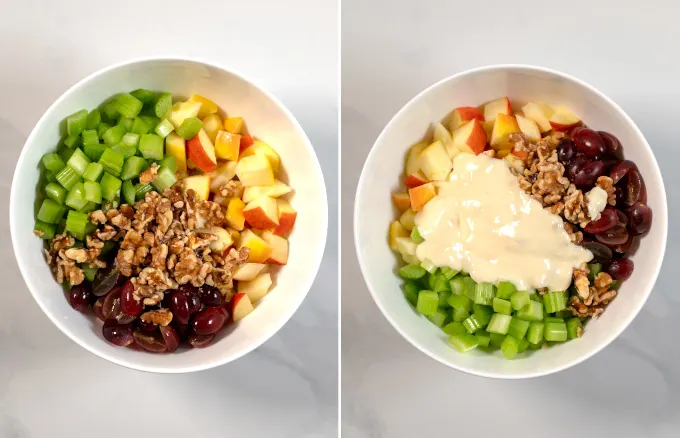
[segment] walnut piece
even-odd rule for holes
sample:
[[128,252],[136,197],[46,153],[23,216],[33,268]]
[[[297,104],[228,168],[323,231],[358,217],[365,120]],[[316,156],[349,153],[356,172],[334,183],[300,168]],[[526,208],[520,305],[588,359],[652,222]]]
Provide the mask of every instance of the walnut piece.
[[142,313],[140,317],[142,321],[160,326],[166,326],[170,324],[173,318],[173,314],[167,309],[162,308],[162,309],[153,310]]
[[159,167],[157,163],[152,163],[150,167],[141,173],[139,177],[140,181],[140,183],[144,184],[148,184],[152,182],[156,177],[157,176]]
[[607,192],[607,203],[612,206],[616,206],[616,197],[614,184],[612,178],[605,176],[599,176],[596,182],[596,185]]

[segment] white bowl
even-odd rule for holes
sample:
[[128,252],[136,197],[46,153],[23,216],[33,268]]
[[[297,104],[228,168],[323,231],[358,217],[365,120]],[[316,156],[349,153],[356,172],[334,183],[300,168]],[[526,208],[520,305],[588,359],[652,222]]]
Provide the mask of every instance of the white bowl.
[[[90,75],[69,89],[45,112],[28,138],[16,167],[11,191],[10,208],[11,237],[19,267],[31,293],[44,312],[66,335],[91,352],[114,363],[139,370],[167,373],[188,372],[211,368],[234,360],[257,348],[281,328],[297,309],[311,287],[321,262],[327,234],[327,201],[323,176],[313,148],[296,119],[276,98],[240,75],[228,69],[197,60],[157,58],[131,61],[109,67]],[[39,176],[38,163],[43,154],[54,150],[59,140],[59,125],[66,116],[83,108],[93,109],[113,94],[138,88],[169,91],[175,96],[187,97],[194,92],[213,99],[223,111],[244,117],[251,132],[273,146],[281,156],[283,170],[295,192],[290,201],[298,213],[295,229],[290,236],[290,253],[288,265],[279,270],[275,278],[275,286],[250,315],[230,328],[222,331],[212,346],[202,349],[189,349],[166,355],[154,355],[115,346],[105,341],[101,334],[101,325],[94,317],[82,315],[71,308],[61,288],[53,278],[41,252],[42,242],[31,233],[34,222],[34,202]]]
[[[571,76],[539,67],[516,65],[498,65],[466,71],[438,82],[416,96],[397,113],[377,139],[363,168],[355,200],[355,244],[361,269],[371,294],[381,311],[400,334],[421,351],[447,366],[476,375],[499,378],[526,378],[550,374],[577,364],[598,352],[615,339],[631,322],[643,306],[655,283],[665,250],[667,231],[667,207],[663,181],[651,148],[633,121],[612,101],[594,88]],[[442,331],[414,311],[403,296],[400,279],[396,277],[397,258],[387,245],[386,238],[389,223],[395,219],[395,212],[390,199],[390,193],[399,189],[406,151],[414,143],[419,141],[431,123],[442,119],[457,106],[475,106],[502,96],[508,96],[515,107],[534,100],[567,105],[591,127],[611,132],[621,140],[626,158],[635,161],[645,180],[649,205],[653,211],[653,224],[650,232],[642,238],[639,250],[633,258],[636,271],[623,285],[618,296],[600,317],[588,323],[583,337],[551,349],[537,351],[511,361],[503,359],[500,353],[490,354],[478,350],[462,355],[450,347]]]

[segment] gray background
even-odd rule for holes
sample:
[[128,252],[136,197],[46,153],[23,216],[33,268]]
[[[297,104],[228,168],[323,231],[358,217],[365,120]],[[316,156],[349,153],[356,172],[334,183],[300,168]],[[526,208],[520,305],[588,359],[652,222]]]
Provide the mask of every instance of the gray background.
[[[48,1],[26,0],[21,2],[0,0],[0,94],[4,102],[0,107],[0,143],[3,155],[0,164],[1,208],[0,257],[2,284],[0,311],[0,438],[15,438],[65,436],[76,438],[219,436],[258,437],[328,437],[337,436],[337,191],[338,5],[336,0],[240,1],[223,0],[176,2],[154,0],[105,2],[80,0]],[[129,58],[152,55],[196,56],[236,68],[278,96],[297,117],[311,139],[323,168],[329,199],[329,230],[325,258],[313,289],[297,313],[276,336],[248,356],[211,371],[175,376],[154,375],[123,369],[90,354],[63,335],[41,312],[24,285],[13,256],[8,225],[8,197],[15,161],[28,134],[43,112],[61,93],[83,77],[103,67]]]
[[[675,226],[680,208],[677,189],[680,179],[673,160],[678,159],[678,103],[680,99],[678,52],[680,6],[664,7],[629,1],[475,1],[343,0],[342,73],[342,413],[343,437],[486,436],[497,434],[513,437],[680,437],[680,348],[678,344],[680,300],[677,284],[679,236]],[[567,371],[548,377],[524,381],[496,381],[469,376],[436,363],[411,346],[392,328],[373,303],[358,269],[353,243],[352,218],[355,189],[364,160],[382,128],[407,101],[430,84],[459,71],[478,66],[501,63],[528,63],[558,69],[587,81],[615,100],[637,123],[656,152],[668,193],[671,226],[665,263],[656,287],[643,311],[619,339],[595,357]]]

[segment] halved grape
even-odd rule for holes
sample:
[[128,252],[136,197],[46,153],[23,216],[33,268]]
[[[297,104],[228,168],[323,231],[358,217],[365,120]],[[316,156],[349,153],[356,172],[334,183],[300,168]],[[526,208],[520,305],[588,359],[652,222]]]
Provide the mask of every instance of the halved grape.
[[69,293],[69,300],[71,307],[78,311],[85,313],[89,309],[92,296],[91,289],[89,285],[85,283],[80,284],[72,287]]
[[143,333],[144,334],[153,334],[157,332],[158,331],[158,327],[157,325],[150,322],[143,321],[140,317],[140,319],[137,319],[136,325],[136,329]]
[[137,345],[145,350],[149,352],[156,353],[163,353],[166,351],[167,347],[160,333],[154,335],[144,334],[137,330],[133,332],[134,341]]
[[605,146],[603,140],[597,132],[587,128],[583,128],[578,130],[574,130],[573,138],[577,149],[582,152],[587,156],[593,158],[602,156],[605,151]]
[[179,336],[178,335],[172,326],[161,326],[160,329],[161,334],[166,345],[166,352],[170,353],[176,350],[180,342]]
[[566,164],[572,159],[576,156],[577,150],[573,140],[568,138],[564,138],[560,143],[557,148],[558,157],[559,163]]
[[648,232],[651,227],[652,217],[652,210],[647,206],[640,203],[636,203],[628,210],[629,228],[632,234],[637,236]]
[[115,287],[119,285],[124,279],[124,278],[116,268],[104,268],[98,270],[93,281],[92,292],[95,296],[104,296]]
[[643,192],[645,191],[645,184],[641,174],[636,168],[629,170],[627,175],[626,198],[625,202],[627,206],[632,206],[638,202],[641,201]]
[[94,312],[98,319],[102,321],[107,321],[102,312],[103,304],[105,298],[100,298],[95,301],[95,302],[92,307]]
[[221,292],[216,287],[205,284],[199,288],[198,287],[200,300],[203,305],[207,307],[218,307],[222,305],[223,299]]
[[615,209],[618,219],[618,223],[620,223],[624,225],[625,226],[627,226],[629,221],[628,220],[628,216],[622,211],[618,209]]
[[580,188],[584,189],[592,187],[595,183],[598,177],[601,176],[604,170],[604,165],[602,161],[596,160],[585,164],[574,176],[573,183]]
[[583,229],[588,233],[595,234],[603,232],[611,228],[616,225],[619,221],[618,216],[615,209],[611,207],[607,206],[600,214],[600,218],[594,221],[589,222]]
[[565,172],[567,178],[571,181],[573,181],[575,177],[583,168],[586,164],[590,163],[591,160],[584,156],[575,156],[566,167]]
[[193,313],[190,307],[190,300],[189,295],[178,289],[169,294],[168,307],[173,316],[173,318],[181,324],[188,324]]
[[197,313],[193,319],[191,326],[193,332],[199,335],[209,335],[218,332],[225,324],[227,317],[221,309],[212,307],[208,307]]
[[627,258],[621,258],[612,261],[608,266],[607,271],[614,280],[618,280],[623,281],[629,278],[633,272],[634,268],[634,264],[633,261]]
[[582,246],[591,252],[594,256],[593,261],[597,263],[606,263],[610,261],[613,257],[612,250],[608,247],[600,242],[589,240],[583,240]]
[[624,243],[628,240],[629,236],[628,230],[625,225],[621,224],[616,224],[615,226],[603,232],[596,234],[595,236],[598,241],[608,246],[613,246],[620,245]]
[[133,342],[132,329],[132,324],[122,324],[114,319],[109,319],[103,324],[102,333],[105,339],[115,345],[122,346],[128,346]]
[[209,346],[215,338],[215,334],[205,335],[198,335],[193,333],[188,336],[188,340],[189,344],[195,348],[203,348]]
[[134,298],[134,287],[131,281],[127,280],[121,288],[120,297],[120,304],[122,312],[129,316],[133,317],[137,317],[141,314],[143,309],[143,305],[142,301]]
[[616,164],[610,171],[609,175],[612,179],[615,185],[624,177],[625,177],[630,170],[636,167],[632,161],[628,160],[623,160]]
[[120,288],[115,288],[110,291],[103,299],[102,304],[101,313],[105,320],[116,317],[116,313],[113,313],[117,306],[119,309],[120,293]]
[[605,153],[608,155],[618,159],[623,159],[623,149],[621,144],[617,137],[605,131],[597,131],[601,138],[605,147]]

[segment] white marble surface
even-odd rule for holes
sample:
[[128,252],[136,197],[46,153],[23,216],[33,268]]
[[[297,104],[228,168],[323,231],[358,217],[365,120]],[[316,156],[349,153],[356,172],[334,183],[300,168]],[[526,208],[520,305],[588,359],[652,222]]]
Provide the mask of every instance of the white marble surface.
[[[3,301],[0,307],[0,438],[37,438],[57,436],[80,438],[217,436],[315,438],[337,436],[337,80],[337,0],[167,2],[157,0],[104,2],[80,0],[49,1],[29,0],[20,2],[0,0],[0,93],[5,104],[0,105],[0,144],[4,155],[0,163],[1,208],[0,257]],[[329,194],[330,224],[325,258],[313,289],[297,313],[274,338],[246,357],[214,370],[186,375],[153,375],[120,368],[88,353],[57,330],[41,312],[25,287],[13,257],[8,226],[8,197],[14,162],[29,132],[47,106],[72,84],[95,70],[129,58],[149,55],[185,55],[210,59],[234,67],[275,93],[292,111],[308,133],[322,164]]]
[[[342,163],[342,437],[361,438],[431,436],[457,436],[568,437],[634,437],[667,438],[680,436],[680,348],[678,342],[680,302],[675,269],[680,261],[680,236],[674,226],[680,213],[679,176],[673,161],[678,159],[677,124],[680,66],[676,55],[680,32],[676,22],[680,6],[653,6],[631,1],[575,1],[560,3],[538,0],[469,2],[388,0],[343,0],[342,123],[343,158]],[[668,190],[670,217],[669,241],[664,267],[650,299],[639,316],[617,341],[587,362],[554,376],[524,381],[496,381],[469,376],[436,363],[407,343],[388,323],[372,301],[358,269],[351,230],[354,194],[361,168],[373,142],[390,118],[415,94],[441,78],[472,67],[497,63],[531,63],[565,71],[592,83],[616,101],[634,118],[656,152]]]

